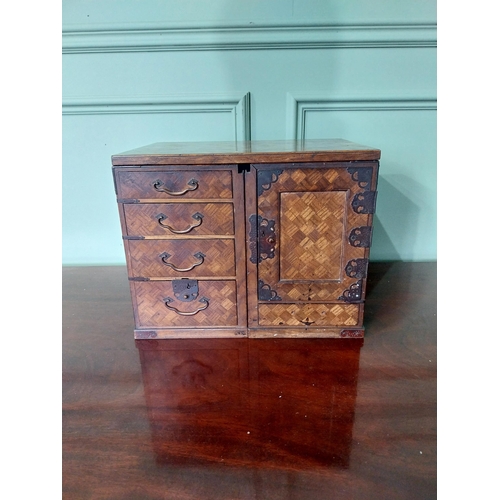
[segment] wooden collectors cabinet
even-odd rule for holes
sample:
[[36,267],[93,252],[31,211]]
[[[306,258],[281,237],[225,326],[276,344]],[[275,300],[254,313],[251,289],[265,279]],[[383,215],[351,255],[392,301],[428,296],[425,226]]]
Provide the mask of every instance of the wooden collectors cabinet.
[[235,337],[360,337],[364,335],[363,308],[380,151],[343,140],[309,140],[194,143],[158,143],[112,157],[113,168],[135,318],[135,338]]

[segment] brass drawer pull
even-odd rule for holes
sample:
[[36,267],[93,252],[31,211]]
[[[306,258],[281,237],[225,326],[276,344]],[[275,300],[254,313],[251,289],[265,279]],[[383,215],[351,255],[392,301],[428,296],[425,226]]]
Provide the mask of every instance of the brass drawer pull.
[[170,310],[174,311],[177,314],[183,316],[191,316],[195,315],[201,311],[206,310],[209,306],[209,300],[205,297],[200,298],[199,302],[204,303],[205,305],[192,312],[185,312],[181,311],[174,307],[169,305],[169,303],[173,302],[175,300],[170,297],[166,297],[168,298],[163,299],[166,307]]
[[200,260],[188,268],[179,268],[167,261],[171,256],[171,255],[166,252],[162,252],[159,256],[164,264],[170,267],[174,270],[178,272],[187,272],[204,263],[204,258],[207,256],[201,252],[197,252],[192,256]]
[[193,178],[187,182],[188,187],[184,190],[175,192],[168,189],[169,188],[163,187],[164,183],[158,179],[153,182],[153,186],[156,191],[166,193],[172,196],[181,196],[187,193],[187,192],[196,190],[199,186],[199,181]]
[[162,213],[155,216],[161,226],[169,230],[175,234],[184,234],[188,233],[193,229],[200,226],[203,221],[203,215],[197,211],[196,213],[192,215],[192,218],[198,221],[197,223],[193,224],[186,229],[180,230],[175,229],[168,225],[163,223],[164,220],[168,217]]

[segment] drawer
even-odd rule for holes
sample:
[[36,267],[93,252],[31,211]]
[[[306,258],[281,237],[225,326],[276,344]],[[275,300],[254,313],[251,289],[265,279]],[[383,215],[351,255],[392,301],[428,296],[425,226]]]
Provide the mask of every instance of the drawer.
[[231,171],[184,171],[164,172],[160,171],[134,172],[116,171],[118,197],[128,199],[190,199],[194,198],[203,199],[231,199],[233,195]]
[[131,272],[133,277],[169,277],[180,278],[189,276],[220,277],[235,277],[235,256],[234,239],[192,239],[190,240],[132,240],[128,241]]
[[187,302],[178,299],[174,292],[173,281],[131,282],[132,293],[136,300],[136,321],[139,328],[197,327],[220,327],[237,325],[237,305],[236,285],[235,281],[229,280],[221,281],[198,281],[198,294],[195,299]]
[[152,203],[150,204],[124,204],[124,210],[127,232],[128,236],[184,236],[208,235],[234,235],[233,203],[178,203],[160,204]]
[[259,326],[308,326],[312,327],[329,326],[353,326],[357,325],[360,317],[360,304],[278,304],[274,303],[272,304],[259,304],[258,308],[259,314]]

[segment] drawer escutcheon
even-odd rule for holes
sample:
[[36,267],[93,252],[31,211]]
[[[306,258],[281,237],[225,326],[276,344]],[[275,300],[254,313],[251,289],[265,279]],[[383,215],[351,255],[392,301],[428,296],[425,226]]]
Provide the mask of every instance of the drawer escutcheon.
[[172,283],[172,287],[174,295],[178,300],[185,302],[189,302],[195,300],[198,296],[199,292],[198,281],[190,279],[184,278],[183,279],[173,280]]

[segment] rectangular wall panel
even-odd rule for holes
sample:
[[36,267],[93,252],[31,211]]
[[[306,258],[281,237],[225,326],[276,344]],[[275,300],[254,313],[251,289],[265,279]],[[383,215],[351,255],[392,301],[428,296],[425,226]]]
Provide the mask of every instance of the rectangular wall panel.
[[118,0],[112,3],[77,0],[63,4],[62,76],[63,98],[63,220],[62,241],[64,265],[124,264],[124,252],[119,240],[119,222],[113,198],[110,155],[158,141],[260,140],[294,138],[342,138],[382,149],[377,215],[374,222],[372,260],[432,260],[436,258],[436,0],[423,0],[417,4],[409,0],[389,1],[315,2],[313,9],[308,0],[281,0],[237,6],[222,1],[189,3],[145,1]]

